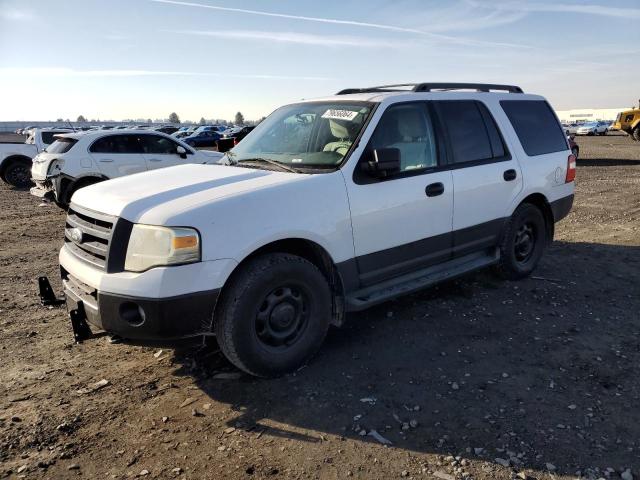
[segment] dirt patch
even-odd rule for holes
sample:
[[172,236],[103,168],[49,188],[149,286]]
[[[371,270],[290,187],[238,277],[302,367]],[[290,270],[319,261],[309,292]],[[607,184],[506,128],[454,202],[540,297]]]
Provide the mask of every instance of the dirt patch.
[[556,240],[533,277],[519,282],[502,282],[486,271],[350,316],[346,327],[332,331],[323,349],[310,365],[293,375],[267,381],[244,376],[228,364],[213,345],[202,349],[164,350],[109,344],[105,337],[74,346],[64,310],[39,307],[35,278],[46,273],[59,291],[57,257],[65,215],[54,206],[43,206],[26,192],[0,187],[2,218],[0,226],[0,349],[3,367],[0,373],[0,475],[31,478],[328,478],[438,478],[511,479],[517,470],[535,478],[605,477],[616,478],[627,468],[640,476],[640,295],[640,145],[624,137],[578,138],[581,147],[576,202],[571,215],[557,225]]

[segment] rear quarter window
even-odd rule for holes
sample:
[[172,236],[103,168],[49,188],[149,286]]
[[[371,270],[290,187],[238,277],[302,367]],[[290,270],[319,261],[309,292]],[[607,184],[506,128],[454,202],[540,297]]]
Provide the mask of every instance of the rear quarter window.
[[504,100],[500,103],[515,131],[525,152],[529,157],[568,150],[568,144],[564,133],[554,113],[548,103],[544,101],[514,100]]

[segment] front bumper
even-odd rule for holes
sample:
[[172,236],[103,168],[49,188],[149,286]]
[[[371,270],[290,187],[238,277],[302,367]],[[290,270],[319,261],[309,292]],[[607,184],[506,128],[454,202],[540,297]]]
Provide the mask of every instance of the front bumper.
[[91,326],[135,343],[171,344],[177,341],[211,335],[213,312],[220,290],[216,289],[168,298],[155,298],[135,297],[101,292],[80,281],[61,267],[64,292],[68,311],[77,310],[84,312],[87,321]]

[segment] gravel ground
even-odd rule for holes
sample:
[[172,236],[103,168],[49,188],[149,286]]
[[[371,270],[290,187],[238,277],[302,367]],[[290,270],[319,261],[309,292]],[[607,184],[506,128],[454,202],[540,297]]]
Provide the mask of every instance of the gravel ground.
[[74,346],[64,309],[39,307],[35,279],[44,273],[57,282],[57,257],[65,215],[53,205],[42,206],[26,192],[0,186],[1,219],[0,230],[0,353],[0,477],[49,478],[300,478],[434,478],[438,479],[587,478],[640,478],[640,295],[640,145],[620,136],[577,139],[581,147],[576,200],[572,213],[557,226],[556,238],[533,277],[519,282],[501,282],[486,271],[349,316],[347,326],[332,331],[319,355],[305,369],[276,380],[260,380],[243,375],[222,358],[215,345],[200,349],[165,350],[109,344],[105,336]]

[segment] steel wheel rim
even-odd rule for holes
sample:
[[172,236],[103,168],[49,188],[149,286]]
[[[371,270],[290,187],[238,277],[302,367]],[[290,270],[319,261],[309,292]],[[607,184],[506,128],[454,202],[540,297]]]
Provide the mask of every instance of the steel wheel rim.
[[286,350],[299,341],[307,327],[309,318],[309,302],[308,297],[301,288],[293,285],[286,285],[274,289],[264,297],[258,308],[255,318],[255,331],[258,341],[266,348],[278,350]]
[[519,227],[515,234],[514,247],[515,259],[520,263],[525,263],[529,261],[533,255],[536,244],[536,233],[534,225],[532,223],[526,222]]

